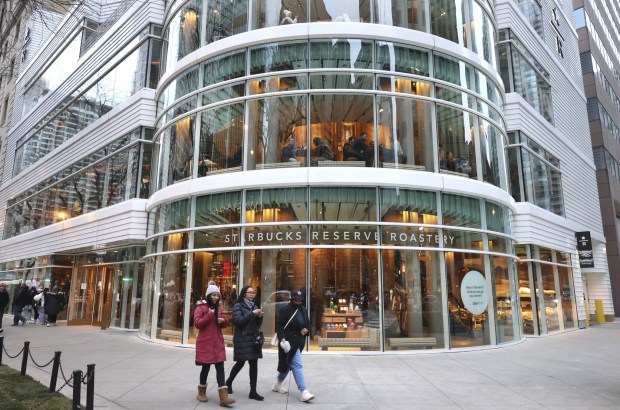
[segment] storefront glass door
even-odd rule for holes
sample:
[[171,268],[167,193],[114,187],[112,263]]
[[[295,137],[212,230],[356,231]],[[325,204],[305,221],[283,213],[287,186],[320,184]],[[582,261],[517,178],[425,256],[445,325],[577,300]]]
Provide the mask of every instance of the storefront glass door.
[[111,305],[112,289],[115,269],[113,265],[106,265],[104,266],[98,266],[80,267],[76,273],[75,279],[72,283],[71,295],[71,304],[68,322],[69,325],[86,325],[101,326],[105,328],[109,327],[110,323]]

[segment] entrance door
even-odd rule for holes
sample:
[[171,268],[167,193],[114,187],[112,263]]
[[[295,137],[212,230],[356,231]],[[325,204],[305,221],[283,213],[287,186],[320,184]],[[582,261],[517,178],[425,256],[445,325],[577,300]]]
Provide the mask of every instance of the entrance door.
[[75,280],[72,283],[71,296],[72,294],[71,308],[68,320],[68,325],[86,325],[101,326],[103,329],[109,327],[110,323],[111,306],[114,275],[115,268],[114,265],[103,265],[105,266],[85,267],[78,268]]

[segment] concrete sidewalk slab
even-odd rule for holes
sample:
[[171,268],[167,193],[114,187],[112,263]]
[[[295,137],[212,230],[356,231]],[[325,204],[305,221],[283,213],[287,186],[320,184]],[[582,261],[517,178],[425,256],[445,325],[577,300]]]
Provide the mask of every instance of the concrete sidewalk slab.
[[[258,392],[266,397],[263,403],[248,399],[249,382],[247,365],[241,372],[234,383],[235,408],[270,409],[292,409],[305,408],[338,410],[413,409],[620,409],[620,362],[617,358],[617,348],[620,344],[620,321],[587,329],[544,337],[528,338],[521,343],[499,348],[475,351],[443,352],[422,351],[411,353],[402,351],[396,354],[322,354],[318,352],[304,352],[304,369],[309,389],[317,396],[311,403],[301,403],[294,381],[290,377],[285,381],[290,391],[286,395],[270,392],[276,374],[277,355],[268,351],[259,362]],[[20,351],[25,341],[30,341],[31,355],[38,364],[46,364],[53,356],[55,351],[61,351],[62,370],[66,378],[76,369],[86,370],[87,364],[96,363],[95,390],[95,407],[102,409],[201,409],[218,404],[214,370],[209,374],[208,404],[196,402],[199,368],[194,365],[194,349],[156,344],[141,340],[136,333],[112,329],[104,331],[86,326],[59,326],[50,328],[33,325],[23,327],[11,327],[4,330],[4,346],[9,354],[14,355]],[[47,385],[50,381],[51,365],[40,370],[29,360],[27,374]],[[21,367],[21,357],[10,359],[3,353],[3,363],[17,369]],[[232,365],[232,351],[228,350],[226,372]],[[65,385],[60,391],[71,398],[72,390]],[[82,394],[82,404],[86,401],[85,385]],[[65,384],[59,379],[58,387]]]

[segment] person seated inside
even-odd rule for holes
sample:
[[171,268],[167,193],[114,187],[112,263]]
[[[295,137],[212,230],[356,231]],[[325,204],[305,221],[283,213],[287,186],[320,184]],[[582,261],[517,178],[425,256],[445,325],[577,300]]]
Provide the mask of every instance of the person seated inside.
[[456,171],[456,161],[452,152],[449,152],[448,155],[446,162],[446,169],[453,171]]
[[282,149],[282,153],[281,162],[296,162],[296,145],[295,140],[293,135],[290,135]]
[[313,165],[317,165],[319,161],[333,161],[335,158],[334,153],[332,149],[328,143],[323,139],[319,137],[314,137],[312,141],[315,147],[311,152],[311,159]]

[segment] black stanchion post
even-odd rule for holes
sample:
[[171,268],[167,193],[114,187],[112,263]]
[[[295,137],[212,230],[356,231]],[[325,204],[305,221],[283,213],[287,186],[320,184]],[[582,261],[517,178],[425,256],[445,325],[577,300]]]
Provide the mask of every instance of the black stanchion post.
[[88,364],[87,367],[87,391],[86,406],[88,410],[94,410],[94,394],[95,372],[95,364]]
[[56,384],[58,376],[58,372],[60,364],[60,359],[61,353],[60,351],[56,351],[54,357],[53,365],[52,369],[50,385],[49,390],[50,393],[54,393],[56,389]]
[[73,373],[73,405],[72,409],[77,410],[81,409],[81,403],[80,405],[81,397],[81,387],[83,371],[79,370],[74,370]]
[[30,342],[25,340],[24,345],[23,354],[21,370],[21,375],[24,376],[26,375],[26,371],[29,353],[29,346]]
[[[2,364],[2,360],[3,350],[3,344],[4,336],[0,336],[0,367]],[[0,314],[2,314],[1,312]]]

